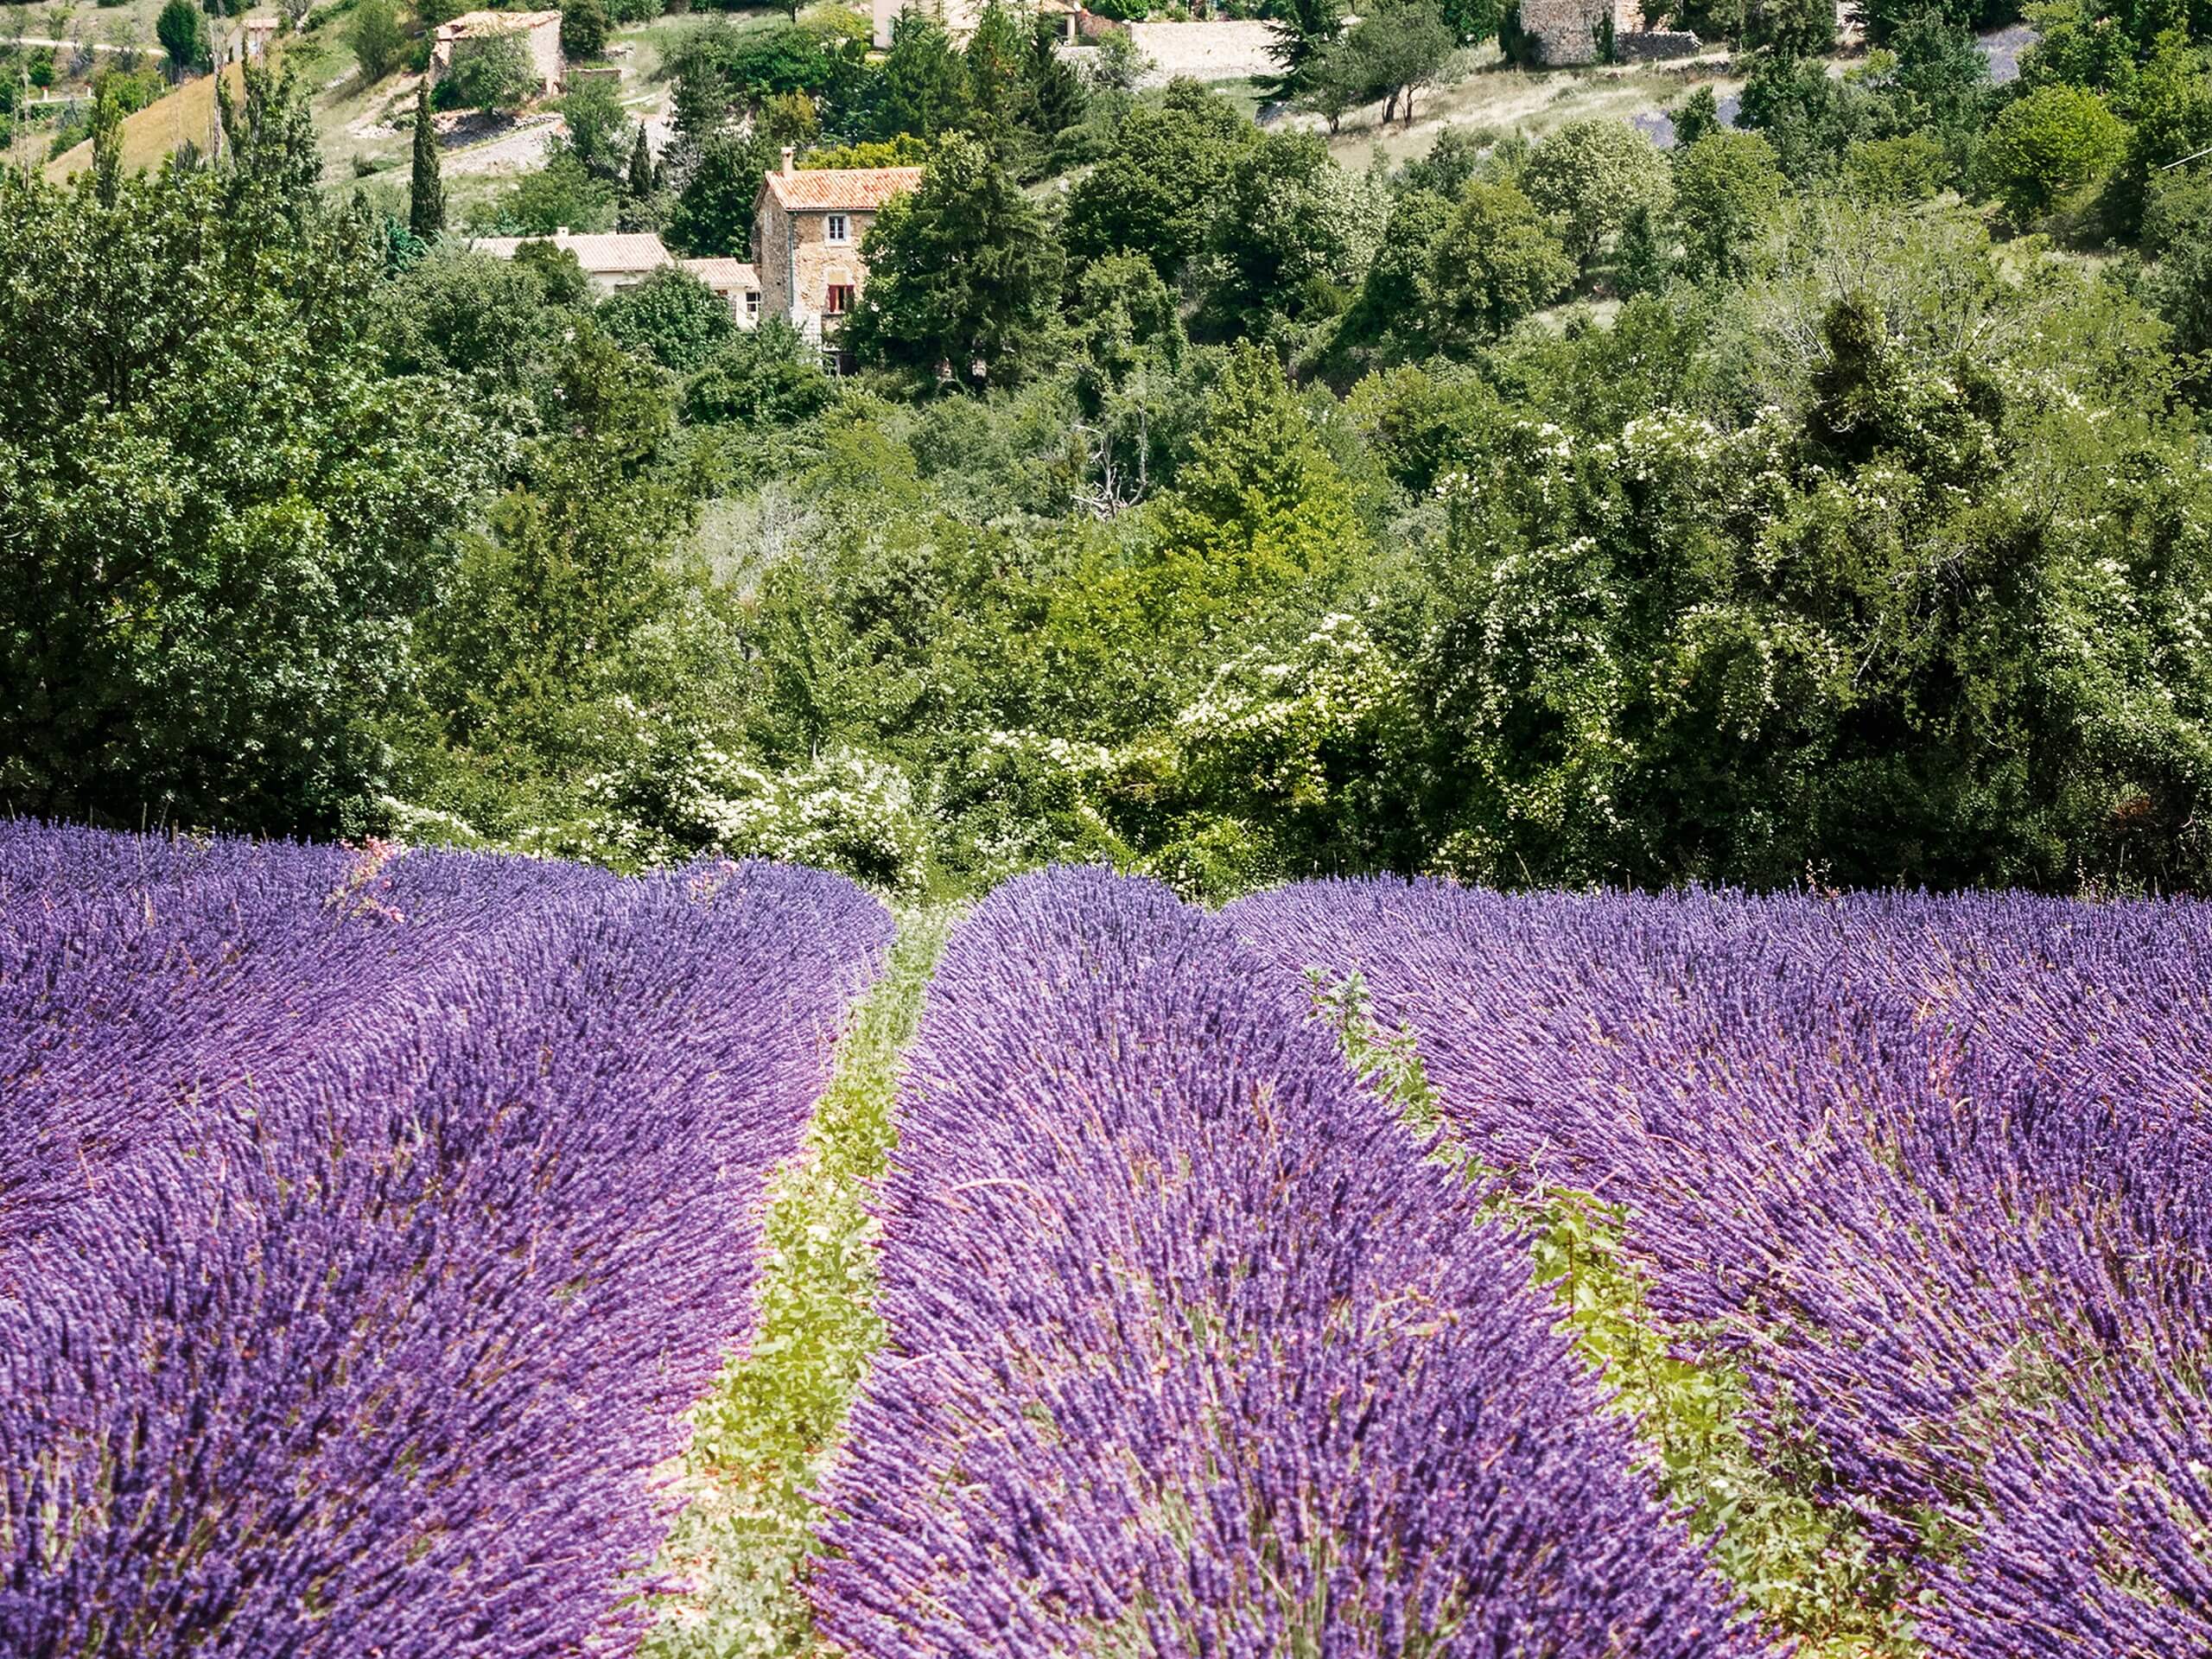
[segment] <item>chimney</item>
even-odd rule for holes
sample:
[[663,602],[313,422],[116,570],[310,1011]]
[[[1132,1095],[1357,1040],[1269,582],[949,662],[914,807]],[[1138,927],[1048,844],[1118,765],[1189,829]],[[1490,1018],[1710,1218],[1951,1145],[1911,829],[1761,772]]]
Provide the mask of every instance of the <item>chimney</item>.
[[787,144],[782,147],[781,157],[783,175],[788,177],[794,174],[795,149],[793,145]]

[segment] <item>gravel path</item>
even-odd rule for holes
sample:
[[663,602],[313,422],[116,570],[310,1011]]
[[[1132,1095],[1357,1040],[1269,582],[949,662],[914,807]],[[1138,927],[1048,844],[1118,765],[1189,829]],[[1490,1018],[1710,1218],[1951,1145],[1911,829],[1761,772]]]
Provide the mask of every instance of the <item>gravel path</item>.
[[2037,31],[2025,23],[2017,23],[1979,36],[1978,43],[1988,62],[1992,81],[2000,86],[2016,80],[2019,75],[2018,56],[2041,39]]

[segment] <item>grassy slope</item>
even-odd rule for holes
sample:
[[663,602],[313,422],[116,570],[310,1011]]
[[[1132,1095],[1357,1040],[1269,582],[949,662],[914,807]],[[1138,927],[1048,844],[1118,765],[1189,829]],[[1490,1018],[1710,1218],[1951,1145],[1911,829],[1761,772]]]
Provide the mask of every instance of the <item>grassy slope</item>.
[[803,1592],[804,1564],[814,1541],[811,1491],[840,1440],[849,1406],[885,1334],[875,1307],[877,1224],[868,1208],[894,1143],[898,1056],[916,1029],[925,986],[956,913],[942,909],[903,915],[888,971],[856,1011],[802,1157],[779,1179],[767,1217],[760,1331],[694,1412],[695,1433],[677,1484],[687,1504],[673,1529],[658,1570],[689,1581],[690,1592],[664,1599],[661,1624],[643,1649],[649,1659],[722,1659],[804,1653],[812,1648],[810,1612]]
[[[170,153],[187,142],[208,149],[216,129],[216,75],[203,75],[179,86],[154,103],[126,118],[123,128],[123,162],[126,170],[153,169]],[[91,165],[91,145],[87,139],[47,164],[48,177],[64,180]],[[236,96],[239,89],[240,71],[234,64],[222,72]]]
[[1340,164],[1363,171],[1377,155],[1389,165],[1426,154],[1446,126],[1490,128],[1539,137],[1570,120],[1599,118],[1617,119],[1676,105],[1697,86],[1708,85],[1720,99],[1740,91],[1742,82],[1719,73],[1717,60],[1533,72],[1510,66],[1494,56],[1459,80],[1424,92],[1415,103],[1415,118],[1409,126],[1395,123],[1386,130],[1379,127],[1379,105],[1348,116],[1330,146]]

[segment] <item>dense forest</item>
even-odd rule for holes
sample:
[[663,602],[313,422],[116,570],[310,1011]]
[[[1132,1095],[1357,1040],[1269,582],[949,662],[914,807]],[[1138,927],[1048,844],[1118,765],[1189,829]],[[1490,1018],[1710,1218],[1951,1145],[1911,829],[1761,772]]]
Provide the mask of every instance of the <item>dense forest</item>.
[[1972,31],[2002,19],[1952,0],[1871,5],[1866,52],[1838,65],[1832,26],[1777,6],[1691,7],[1678,21],[1738,46],[1740,109],[1694,92],[1672,110],[1672,149],[1618,120],[1571,121],[1542,136],[1453,126],[1424,156],[1356,174],[1333,160],[1322,130],[1364,101],[1412,102],[1465,40],[1514,25],[1404,0],[1359,20],[1286,3],[1269,123],[1192,81],[1144,88],[1124,48],[1076,69],[1017,13],[995,5],[964,45],[911,15],[884,55],[842,12],[742,34],[704,19],[671,56],[676,130],[658,157],[622,124],[574,117],[549,166],[469,214],[474,232],[622,224],[696,253],[743,253],[760,173],[789,143],[805,164],[920,162],[924,182],[878,218],[845,376],[773,320],[753,333],[679,269],[604,300],[550,247],[496,261],[446,224],[432,151],[404,204],[330,184],[295,79],[251,71],[211,151],[126,168],[111,99],[92,114],[94,163],[67,185],[18,168],[0,184],[0,808],[108,824],[451,842],[652,867],[709,851],[814,861],[906,893],[963,891],[1046,861],[1109,861],[1210,899],[1309,872],[1426,871],[1486,884],[2008,885],[2103,893],[2212,886],[2212,10],[2173,0],[2040,6],[2018,79],[1994,86]]

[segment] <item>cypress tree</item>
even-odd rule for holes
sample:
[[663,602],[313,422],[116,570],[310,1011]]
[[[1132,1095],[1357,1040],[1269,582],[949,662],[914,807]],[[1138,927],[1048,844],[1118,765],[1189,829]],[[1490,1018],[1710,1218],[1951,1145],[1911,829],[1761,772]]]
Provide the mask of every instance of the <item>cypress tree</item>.
[[652,197],[656,188],[655,168],[645,128],[642,121],[639,125],[627,172],[627,186],[629,193],[633,198],[643,200]]
[[413,137],[412,166],[410,191],[410,229],[415,236],[427,242],[440,235],[445,227],[446,208],[435,132],[431,120],[429,87],[427,76],[418,93]]

